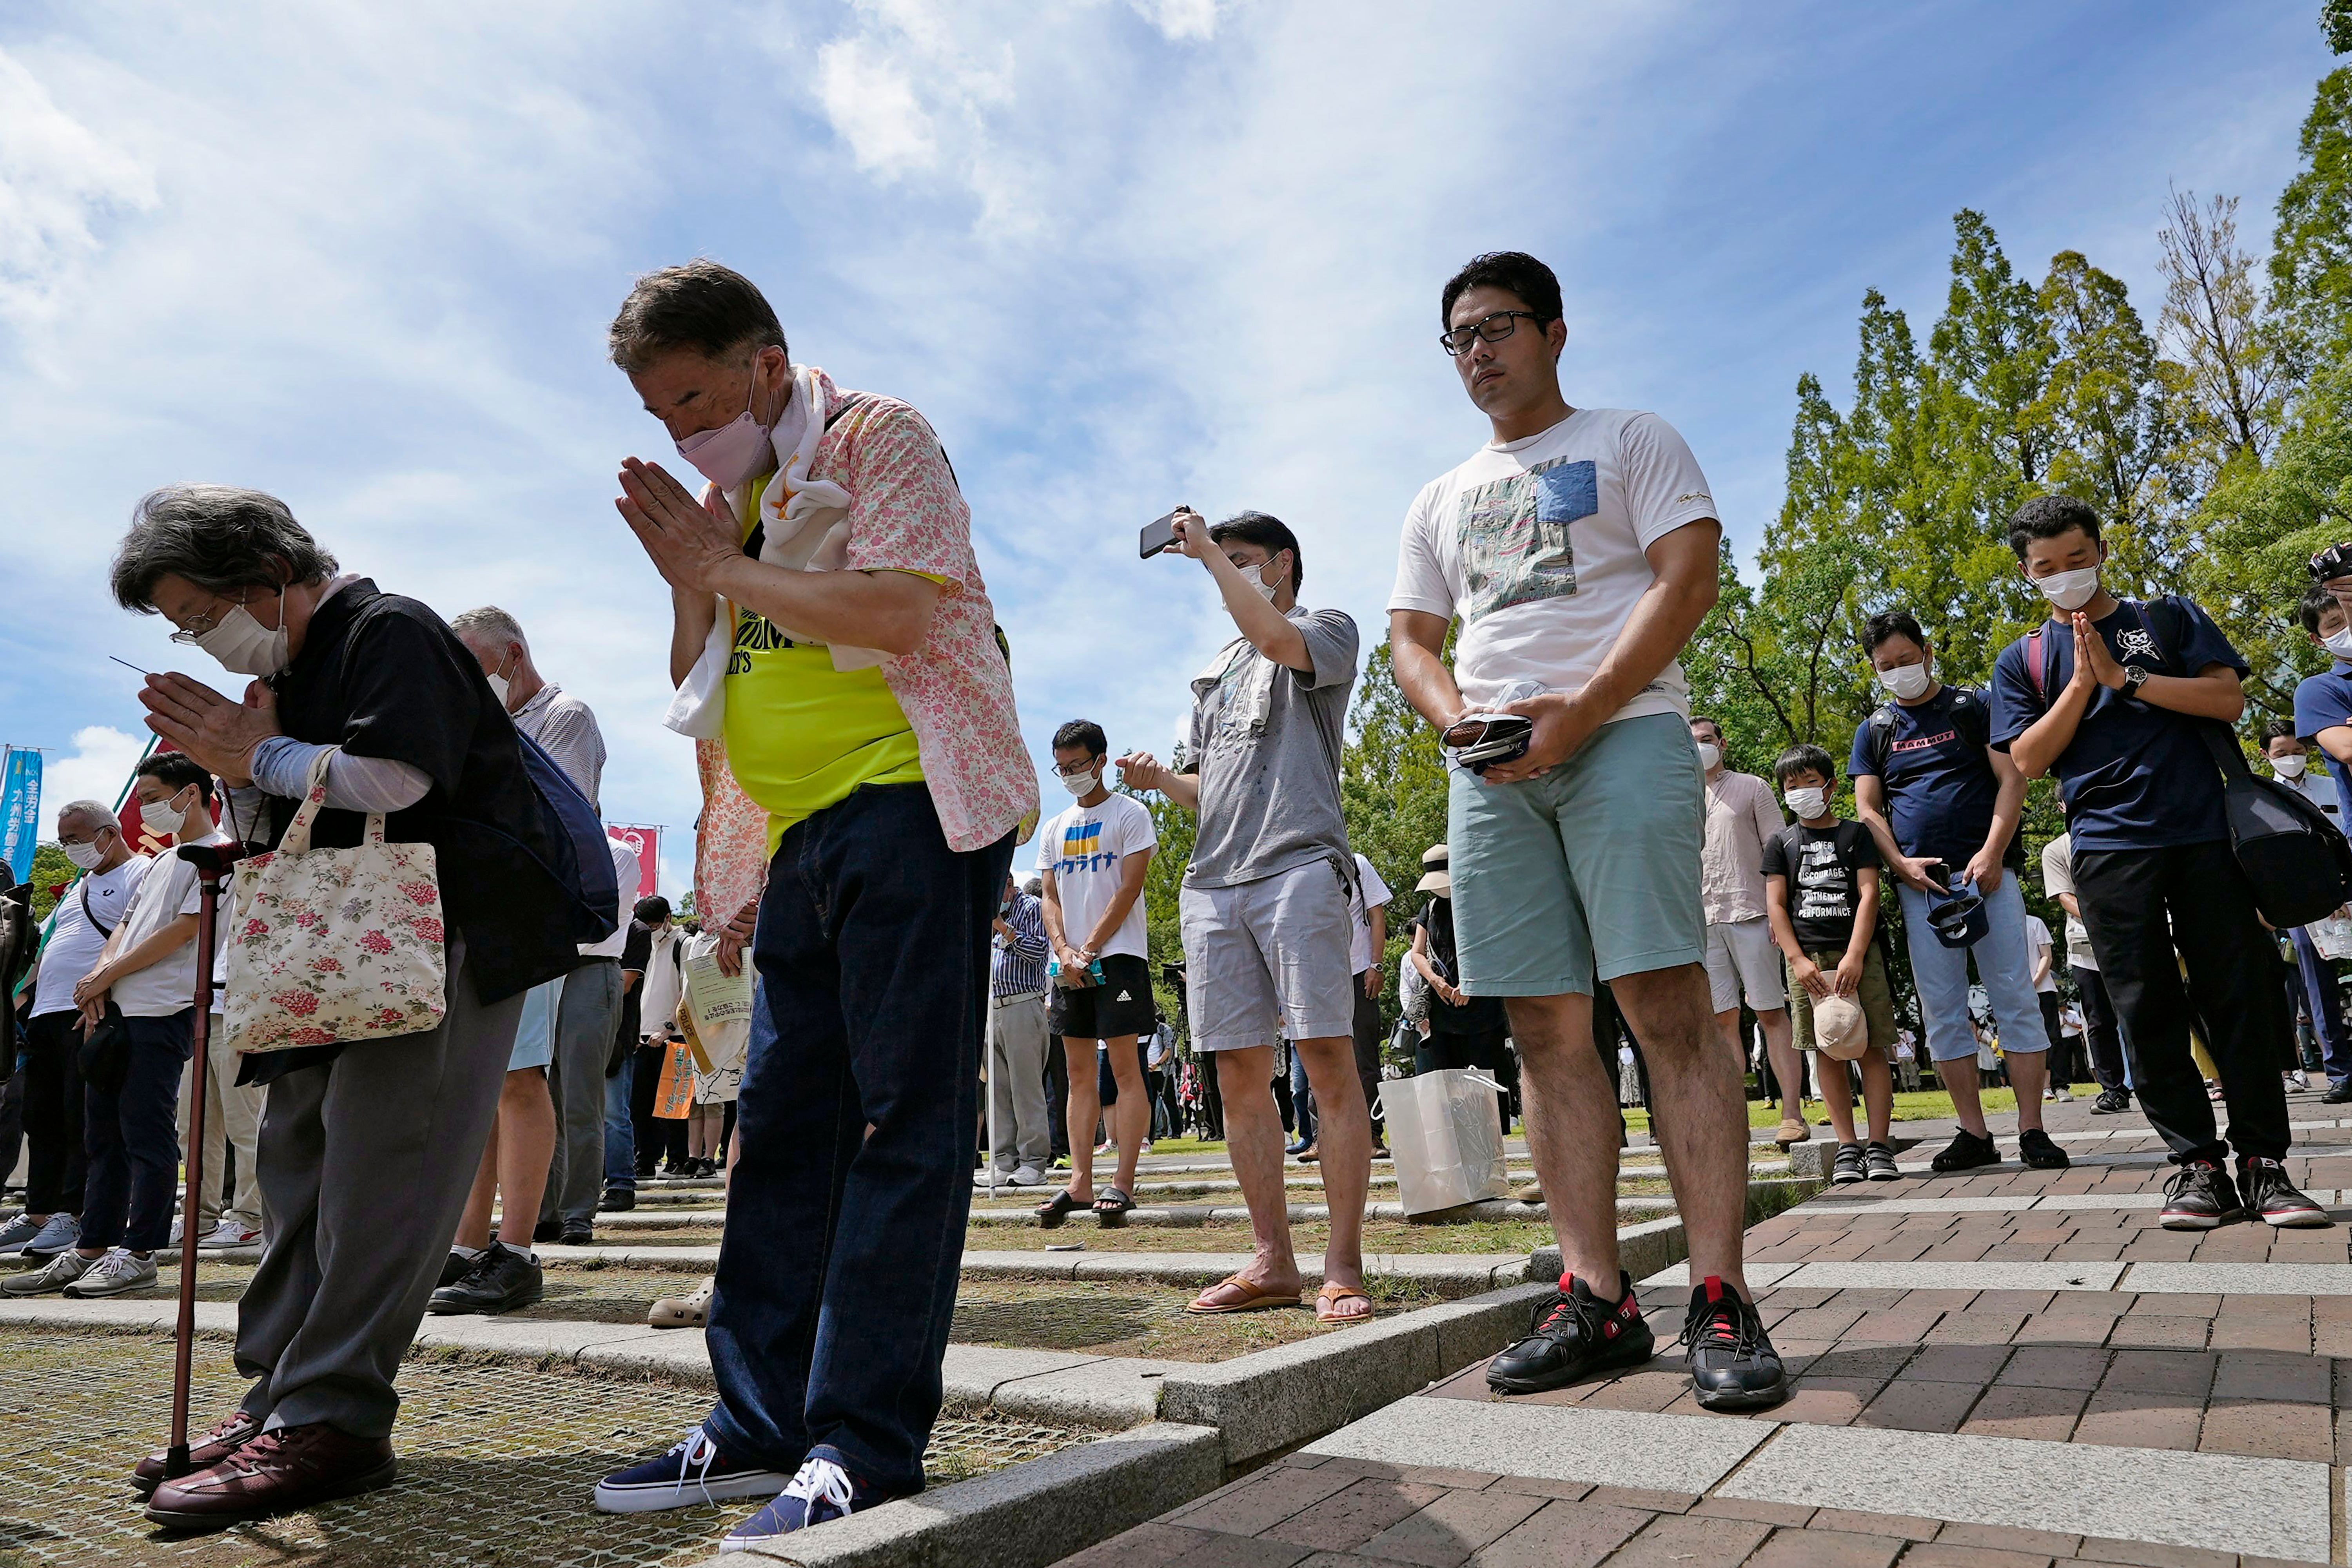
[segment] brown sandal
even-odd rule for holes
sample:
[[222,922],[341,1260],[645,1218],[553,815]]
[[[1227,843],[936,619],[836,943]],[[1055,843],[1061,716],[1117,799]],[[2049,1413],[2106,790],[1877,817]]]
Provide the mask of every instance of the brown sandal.
[[1361,1290],[1334,1283],[1326,1283],[1318,1291],[1316,1298],[1316,1317],[1318,1324],[1338,1325],[1369,1322],[1374,1313],[1369,1310],[1361,1313],[1340,1313],[1334,1310],[1339,1302],[1351,1299],[1365,1301],[1370,1310],[1371,1299]]
[[[1286,1294],[1266,1291],[1244,1279],[1237,1273],[1203,1291],[1186,1309],[1188,1314],[1211,1315],[1299,1306],[1301,1299],[1296,1291]],[[1219,1292],[1239,1292],[1213,1301]]]

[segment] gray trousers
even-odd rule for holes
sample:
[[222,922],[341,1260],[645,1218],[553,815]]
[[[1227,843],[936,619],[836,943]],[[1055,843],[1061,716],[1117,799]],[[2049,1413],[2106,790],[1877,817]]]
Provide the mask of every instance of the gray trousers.
[[1050,1162],[1051,1131],[1045,1083],[1048,1040],[1045,994],[1041,991],[992,998],[986,1024],[992,1134],[992,1166],[1006,1173],[1024,1164],[1043,1171]]
[[258,1177],[271,1228],[263,1260],[240,1301],[235,1360],[239,1373],[257,1379],[241,1406],[272,1427],[324,1422],[362,1439],[389,1436],[399,1402],[393,1382],[438,1281],[494,1116],[521,1006],[520,995],[486,1006],[463,973],[463,941],[453,937],[448,948],[447,1014],[432,1030],[352,1044],[328,1063],[291,1071],[269,1086],[257,1142]]
[[603,1193],[605,1071],[620,1015],[622,978],[617,959],[598,957],[566,974],[555,1025],[554,1052],[547,1073],[557,1118],[557,1136],[540,1213],[540,1222],[592,1222]]

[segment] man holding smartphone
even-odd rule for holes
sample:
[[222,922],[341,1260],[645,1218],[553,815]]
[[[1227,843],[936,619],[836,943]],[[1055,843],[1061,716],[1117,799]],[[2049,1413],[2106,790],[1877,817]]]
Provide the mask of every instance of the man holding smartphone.
[[[1717,596],[1720,526],[1706,481],[1679,434],[1652,413],[1571,407],[1560,392],[1557,362],[1567,339],[1558,280],[1536,257],[1510,251],[1477,256],[1443,288],[1442,342],[1493,440],[1423,489],[1406,517],[1391,610],[1394,674],[1407,699],[1444,733],[1471,712],[1497,707],[1533,720],[1526,754],[1451,777],[1448,831],[1460,987],[1470,998],[1502,998],[1521,1055],[1528,1137],[1566,1266],[1557,1295],[1538,1306],[1528,1335],[1489,1364],[1489,1385],[1500,1393],[1534,1393],[1647,1362],[1654,1342],[1618,1258],[1614,1198],[1620,1127],[1612,1077],[1592,1045],[1595,980],[1607,982],[1643,1049],[1663,1115],[1656,1127],[1689,1239],[1693,1292],[1685,1326],[1697,1400],[1705,1408],[1757,1409],[1786,1397],[1787,1375],[1748,1294],[1741,1267],[1748,1134],[1738,1062],[1720,1046],[1704,967],[1702,779],[1677,654]],[[1456,617],[1461,631],[1451,669],[1443,654]]]
[[1360,1321],[1372,1312],[1362,1288],[1360,1238],[1370,1165],[1370,1127],[1353,1055],[1356,975],[1351,960],[1353,865],[1341,814],[1339,780],[1347,702],[1355,679],[1359,640],[1353,621],[1339,610],[1310,611],[1297,603],[1301,550],[1289,527],[1265,513],[1244,512],[1212,528],[1195,512],[1173,514],[1174,551],[1202,563],[1239,632],[1192,682],[1194,703],[1186,751],[1194,771],[1177,773],[1141,751],[1119,758],[1129,787],[1157,790],[1198,814],[1199,827],[1180,903],[1194,1049],[1215,1055],[1231,1161],[1252,1217],[1255,1255],[1246,1268],[1202,1293],[1189,1310],[1204,1315],[1297,1304],[1303,1282],[1291,1247],[1280,1124],[1270,1086],[1277,1039],[1291,1040],[1321,1113],[1320,1160],[1331,1222],[1317,1315],[1325,1323]]

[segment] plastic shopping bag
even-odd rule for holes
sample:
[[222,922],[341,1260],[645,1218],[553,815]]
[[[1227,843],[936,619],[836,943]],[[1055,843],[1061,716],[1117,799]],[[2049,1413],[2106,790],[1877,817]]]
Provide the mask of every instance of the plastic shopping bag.
[[686,1118],[693,1107],[694,1065],[691,1052],[685,1040],[677,1040],[668,1043],[656,1089],[653,1114],[659,1118],[676,1120]]
[[1508,1196],[1497,1083],[1483,1073],[1469,1069],[1450,1069],[1381,1082],[1380,1094],[1403,1209],[1410,1216]]

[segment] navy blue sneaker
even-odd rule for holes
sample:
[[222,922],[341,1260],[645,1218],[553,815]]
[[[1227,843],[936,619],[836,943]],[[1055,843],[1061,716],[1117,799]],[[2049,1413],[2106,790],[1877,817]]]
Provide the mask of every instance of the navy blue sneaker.
[[890,1500],[868,1488],[831,1460],[812,1456],[778,1496],[729,1533],[720,1543],[722,1552],[763,1547],[790,1533],[877,1506]]
[[595,1488],[594,1502],[598,1511],[619,1513],[654,1511],[725,1500],[773,1496],[791,1484],[791,1478],[751,1463],[730,1460],[699,1425],[663,1455],[605,1476]]

